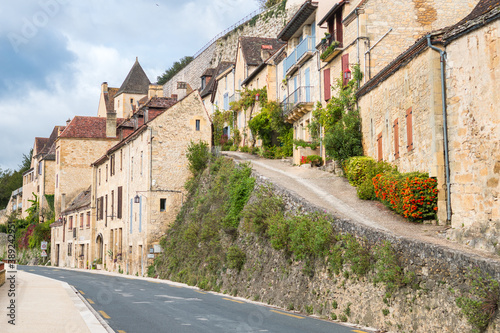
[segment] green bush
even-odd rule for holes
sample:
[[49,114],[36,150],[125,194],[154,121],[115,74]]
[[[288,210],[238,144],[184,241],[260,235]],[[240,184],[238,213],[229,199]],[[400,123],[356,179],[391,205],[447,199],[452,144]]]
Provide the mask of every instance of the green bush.
[[187,149],[187,156],[190,170],[195,176],[201,173],[206,167],[209,161],[210,157],[210,153],[208,147],[208,143],[201,141],[197,143],[191,141]]
[[370,175],[373,168],[376,162],[373,158],[365,156],[356,156],[348,159],[343,163],[343,167],[345,176],[348,180],[350,184],[356,187],[361,185]]
[[242,152],[248,153],[250,150],[251,149],[247,146],[242,146],[240,149],[241,153]]
[[362,245],[354,236],[348,234],[343,237],[343,241],[345,245],[344,260],[351,265],[350,266],[352,272],[359,276],[365,276],[372,267],[372,259],[371,255],[370,250]]
[[314,155],[308,155],[307,157],[307,161],[313,165],[321,165],[323,161],[321,156],[312,154]]
[[246,230],[262,235],[266,233],[268,226],[271,222],[278,214],[282,214],[284,210],[284,204],[283,199],[275,194],[271,186],[260,186],[256,192],[255,199],[246,205],[242,212],[242,216],[244,220],[244,225]]
[[234,246],[229,247],[229,248],[226,256],[229,268],[238,270],[238,273],[242,268],[246,261],[246,255],[239,247],[235,246]]
[[244,166],[234,168],[229,178],[229,199],[226,203],[227,213],[223,220],[223,227],[229,231],[237,229],[240,221],[240,214],[248,200],[252,192],[254,186],[255,180],[251,175],[252,169],[247,165],[242,165]]
[[317,214],[312,214],[310,215],[302,215],[291,217],[288,222],[289,226],[290,238],[289,242],[290,246],[290,251],[294,253],[297,259],[304,259],[311,256],[325,256],[333,236],[333,231],[329,220],[325,215]]
[[270,238],[270,242],[273,248],[277,250],[282,250],[289,251],[288,247],[289,241],[289,223],[282,214],[276,214],[272,219],[272,223],[269,223],[267,229],[266,233]]
[[408,283],[408,279],[410,276],[405,277],[403,270],[399,264],[396,254],[389,241],[384,241],[383,243],[375,247],[374,256],[376,261],[375,266],[375,274],[374,283],[383,283],[388,291],[390,292]]

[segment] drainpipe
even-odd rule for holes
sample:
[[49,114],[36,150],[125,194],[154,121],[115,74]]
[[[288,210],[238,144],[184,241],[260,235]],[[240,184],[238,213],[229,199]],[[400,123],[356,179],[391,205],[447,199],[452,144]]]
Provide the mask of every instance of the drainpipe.
[[[376,47],[378,43],[386,37],[393,29],[392,26],[379,40],[375,42],[375,44],[368,49],[364,54],[365,58],[365,75],[366,73],[366,56],[368,53],[369,57],[369,63],[371,60],[371,50]],[[368,69],[369,71],[368,80],[371,79],[371,67],[369,64]]]
[[449,152],[448,144],[447,121],[447,108],[446,101],[445,78],[445,67],[446,51],[440,49],[432,45],[430,37],[430,34],[426,36],[427,38],[427,43],[430,48],[440,53],[441,80],[442,98],[442,106],[443,126],[444,142],[445,164],[446,190],[447,218],[447,223],[451,223],[451,195],[450,190],[451,186],[450,179]]

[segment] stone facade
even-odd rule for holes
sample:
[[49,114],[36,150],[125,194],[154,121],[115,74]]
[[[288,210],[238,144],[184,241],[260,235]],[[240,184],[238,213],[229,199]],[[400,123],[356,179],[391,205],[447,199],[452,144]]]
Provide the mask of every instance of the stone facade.
[[500,19],[490,23],[453,41],[446,46],[447,58],[446,77],[451,180],[451,203],[453,215],[452,226],[456,231],[453,238],[462,239],[476,247],[485,248],[491,251],[500,250],[497,244],[500,240],[500,205],[499,201],[500,187],[500,116],[498,110],[500,98]]
[[447,128],[448,136],[450,183],[450,211],[447,210],[444,148],[443,113],[440,64],[440,53],[428,48],[426,38],[422,39],[382,71],[380,76],[360,88],[359,103],[361,111],[364,150],[367,155],[393,163],[403,172],[424,171],[437,178],[440,192],[438,198],[438,223],[450,223],[452,228],[449,232],[449,237],[483,250],[498,252],[500,239],[500,220],[498,203],[500,164],[499,146],[500,120],[495,111],[500,87],[498,80],[498,55],[500,51],[498,33],[500,25],[498,19],[484,24],[487,14],[469,23],[472,28],[432,35],[432,43],[442,40],[447,57],[445,72]]
[[158,245],[160,238],[165,232],[169,224],[173,222],[181,206],[184,195],[184,184],[190,175],[186,153],[189,143],[201,140],[209,143],[211,138],[211,123],[198,92],[195,91],[154,118],[140,127],[132,134],[110,150],[94,164],[93,172],[94,200],[96,209],[92,216],[96,217],[95,223],[96,231],[91,243],[91,259],[100,258],[105,268],[112,271],[122,271],[129,274],[145,275],[148,266],[160,250]]

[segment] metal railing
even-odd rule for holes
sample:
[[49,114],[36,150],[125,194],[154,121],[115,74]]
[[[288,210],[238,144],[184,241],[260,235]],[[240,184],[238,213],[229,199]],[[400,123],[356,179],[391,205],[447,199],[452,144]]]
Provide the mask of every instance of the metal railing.
[[306,36],[297,46],[292,52],[285,60],[285,71],[288,72],[292,66],[296,64],[306,53],[315,51],[315,47],[314,43],[315,39],[315,36]]
[[229,32],[233,30],[237,27],[247,22],[254,17],[264,12],[264,9],[260,8],[259,8],[243,18],[223,31],[218,34],[214,37],[199,50],[193,55],[193,59],[197,57],[202,53],[219,38],[225,35]]
[[336,40],[336,30],[334,30],[332,34],[331,34],[329,38],[322,39],[322,43],[320,44],[318,48],[321,53],[322,53],[332,44],[336,42],[338,43],[337,49],[338,48],[342,48],[342,42]]
[[311,103],[313,100],[313,86],[302,86],[298,88],[287,97],[284,100],[282,104],[283,110],[283,116],[286,116],[292,112],[295,107],[299,104],[306,103]]

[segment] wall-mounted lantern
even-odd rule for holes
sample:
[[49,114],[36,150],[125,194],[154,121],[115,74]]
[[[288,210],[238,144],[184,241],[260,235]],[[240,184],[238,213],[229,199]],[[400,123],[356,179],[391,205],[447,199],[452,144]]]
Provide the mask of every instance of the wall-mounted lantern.
[[344,79],[347,81],[351,80],[351,72],[348,67],[344,72]]
[[136,195],[134,198],[134,203],[140,203],[140,199],[139,195]]

